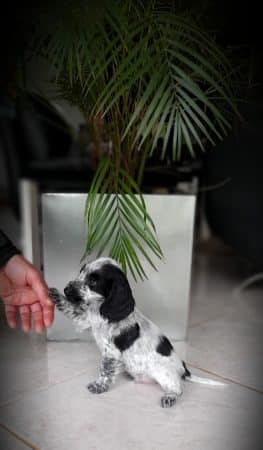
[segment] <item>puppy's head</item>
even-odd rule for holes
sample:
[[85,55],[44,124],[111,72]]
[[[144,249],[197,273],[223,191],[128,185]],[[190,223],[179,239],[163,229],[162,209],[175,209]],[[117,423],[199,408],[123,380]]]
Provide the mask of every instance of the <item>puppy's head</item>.
[[69,282],[64,291],[66,296],[67,300],[74,304],[84,312],[92,304],[97,304],[99,307],[100,314],[110,322],[117,322],[124,319],[134,310],[135,302],[126,276],[115,261],[110,258],[99,258],[91,263],[83,265],[79,275],[76,280]]

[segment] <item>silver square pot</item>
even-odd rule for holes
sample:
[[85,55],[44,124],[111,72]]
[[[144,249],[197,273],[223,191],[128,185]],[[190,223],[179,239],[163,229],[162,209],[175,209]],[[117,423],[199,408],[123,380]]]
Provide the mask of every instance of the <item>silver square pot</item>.
[[[193,238],[196,196],[192,195],[144,195],[145,201],[149,212],[155,223],[160,244],[165,258],[161,261],[156,258],[155,262],[159,270],[155,271],[142,259],[149,280],[136,283],[129,273],[128,276],[138,308],[161,328],[164,333],[174,340],[185,340],[187,333]],[[66,284],[77,275],[80,265],[80,260],[83,254],[85,233],[84,222],[84,211],[86,194],[42,194],[43,252],[44,275],[48,285],[63,290]],[[77,333],[70,321],[57,310],[54,324],[47,332],[47,339],[54,340],[91,339],[90,332]]]

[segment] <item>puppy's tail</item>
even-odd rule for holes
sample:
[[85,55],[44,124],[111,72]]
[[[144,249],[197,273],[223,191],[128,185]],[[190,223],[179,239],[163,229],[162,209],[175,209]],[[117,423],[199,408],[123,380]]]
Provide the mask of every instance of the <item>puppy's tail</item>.
[[226,386],[226,384],[221,382],[216,381],[208,378],[204,378],[191,374],[189,375],[191,376],[185,376],[185,379],[188,381],[196,383],[219,387]]
[[182,378],[186,379],[188,381],[196,383],[219,387],[226,386],[226,384],[221,382],[216,381],[208,378],[205,378],[194,375],[190,372],[186,366],[186,365],[183,361],[183,367],[184,365],[185,372]]

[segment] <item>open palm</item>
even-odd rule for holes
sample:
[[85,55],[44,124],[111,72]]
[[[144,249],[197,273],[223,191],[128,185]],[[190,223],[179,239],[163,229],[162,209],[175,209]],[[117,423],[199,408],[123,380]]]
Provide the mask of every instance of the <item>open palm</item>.
[[8,323],[11,328],[15,328],[17,324],[17,316],[20,315],[22,328],[25,332],[31,329],[32,320],[33,318],[35,331],[39,333],[43,331],[44,327],[48,327],[52,324],[54,317],[54,308],[53,304],[48,297],[48,289],[46,284],[37,270],[27,261],[20,255],[14,255],[0,271],[0,297],[4,300],[6,317]]

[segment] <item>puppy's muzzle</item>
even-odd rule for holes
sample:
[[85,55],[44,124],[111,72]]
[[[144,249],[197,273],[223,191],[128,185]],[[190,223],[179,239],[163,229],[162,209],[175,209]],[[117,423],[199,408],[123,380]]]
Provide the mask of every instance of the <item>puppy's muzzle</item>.
[[69,301],[72,303],[80,303],[82,300],[82,298],[80,294],[81,283],[80,283],[77,281],[70,281],[67,285],[64,290],[65,295],[68,301]]

